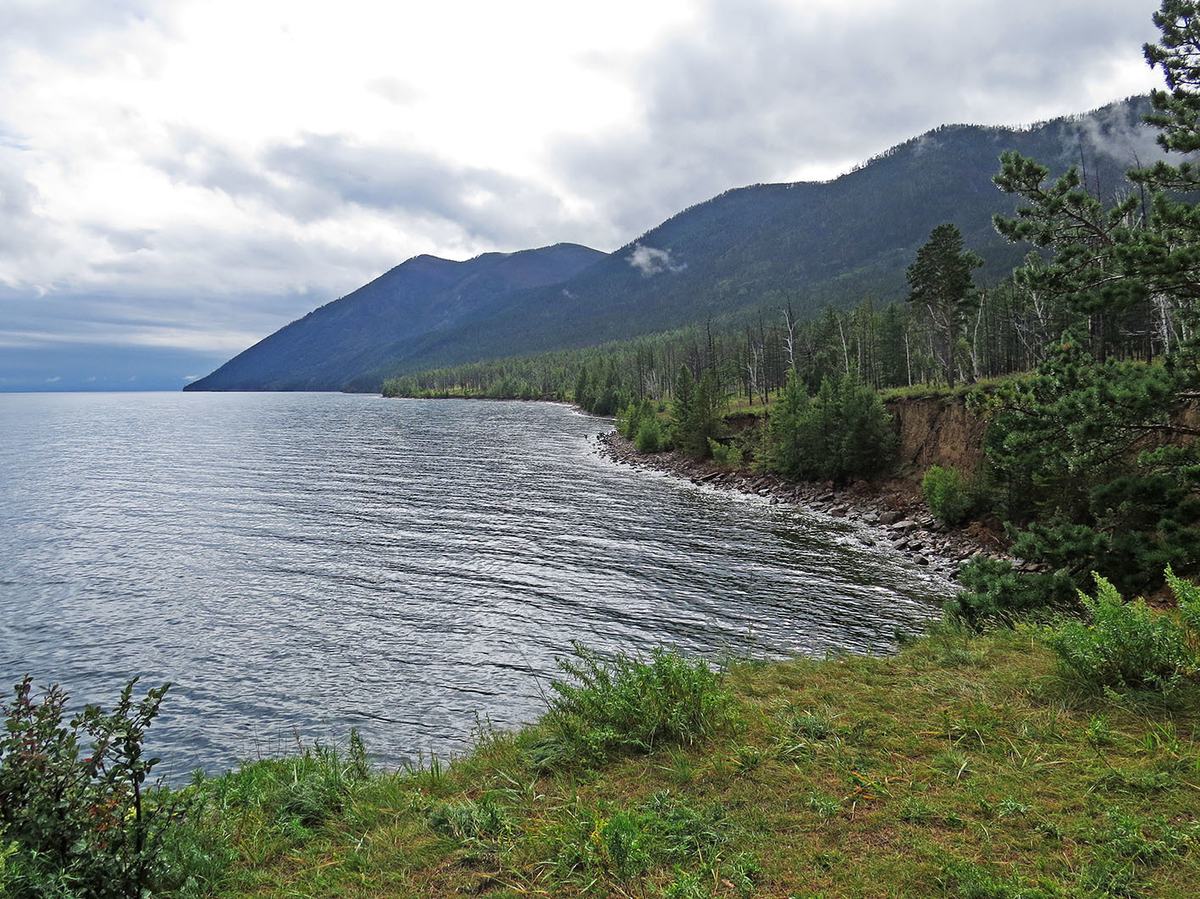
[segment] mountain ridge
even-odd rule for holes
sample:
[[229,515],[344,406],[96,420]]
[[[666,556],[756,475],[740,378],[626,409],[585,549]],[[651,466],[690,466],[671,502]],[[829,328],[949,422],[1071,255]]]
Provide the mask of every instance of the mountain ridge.
[[[487,294],[487,301],[466,303],[435,327],[413,327],[386,335],[376,327],[374,344],[355,355],[327,356],[320,367],[330,376],[324,381],[296,377],[314,366],[305,360],[280,358],[256,368],[275,377],[243,380],[240,389],[333,389],[378,390],[383,378],[439,366],[597,344],[709,320],[723,320],[758,308],[790,302],[799,316],[817,313],[824,305],[849,306],[870,294],[883,301],[903,299],[907,292],[904,271],[934,227],[949,220],[959,227],[967,244],[987,260],[980,277],[993,282],[1004,277],[1029,249],[1006,243],[990,225],[994,213],[1012,215],[1015,200],[999,191],[991,181],[1002,151],[1013,149],[1039,160],[1057,174],[1082,160],[1088,180],[1103,187],[1122,183],[1124,170],[1155,155],[1152,131],[1140,122],[1148,103],[1140,97],[1021,129],[948,124],[913,137],[830,181],[751,185],[732,189],[677,213],[613,253],[600,254],[565,278]],[[245,352],[190,389],[220,389],[218,377]],[[475,264],[482,274],[486,255],[457,265]],[[371,286],[367,285],[335,303],[343,303]],[[439,293],[430,302],[445,302]]]

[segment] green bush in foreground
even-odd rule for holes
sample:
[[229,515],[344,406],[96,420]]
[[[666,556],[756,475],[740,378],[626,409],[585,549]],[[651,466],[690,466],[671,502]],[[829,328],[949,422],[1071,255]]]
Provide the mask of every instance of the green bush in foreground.
[[1150,689],[1168,693],[1179,687],[1184,679],[1200,670],[1200,656],[1196,649],[1200,632],[1194,628],[1200,617],[1200,593],[1194,585],[1178,580],[1168,568],[1166,574],[1180,607],[1179,618],[1154,611],[1141,600],[1125,603],[1114,586],[1102,577],[1094,574],[1097,591],[1094,599],[1081,592],[1079,597],[1091,621],[1063,620],[1047,634],[1047,642],[1064,665],[1086,683],[1093,686],[1123,689]]
[[559,767],[573,763],[596,764],[623,753],[648,752],[665,743],[690,745],[712,737],[732,724],[735,714],[732,696],[723,686],[721,674],[700,660],[688,660],[673,652],[655,648],[648,660],[620,656],[607,661],[576,643],[573,659],[559,659],[559,668],[569,679],[553,681],[548,710],[543,720],[548,736],[534,746],[534,763],[545,768]]
[[1,706],[6,721],[0,737],[0,884],[0,895],[7,897],[122,897],[139,895],[172,879],[163,849],[167,831],[179,810],[166,798],[168,794],[144,783],[159,759],[143,757],[143,737],[158,711],[169,685],[149,690],[145,699],[135,702],[131,695],[137,679],[127,683],[115,708],[107,713],[92,704],[67,719],[67,694],[58,685],[42,689],[40,696],[35,694],[30,676],[15,687],[14,700]]

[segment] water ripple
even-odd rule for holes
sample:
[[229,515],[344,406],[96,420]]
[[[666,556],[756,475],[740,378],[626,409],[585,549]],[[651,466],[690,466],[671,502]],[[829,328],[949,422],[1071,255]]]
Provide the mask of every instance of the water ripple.
[[393,764],[463,747],[480,717],[508,727],[538,714],[547,679],[574,639],[604,651],[644,652],[663,644],[706,655],[883,651],[896,632],[930,615],[948,588],[885,548],[863,548],[849,524],[608,464],[594,452],[592,438],[608,425],[552,404],[409,401],[327,394],[0,395],[5,431],[0,449],[0,674],[11,684],[28,672],[41,683],[61,682],[81,701],[111,702],[121,682],[132,676],[175,683],[153,739],[177,777],[196,765],[215,771],[244,758],[318,739],[337,740],[356,725],[382,762]]

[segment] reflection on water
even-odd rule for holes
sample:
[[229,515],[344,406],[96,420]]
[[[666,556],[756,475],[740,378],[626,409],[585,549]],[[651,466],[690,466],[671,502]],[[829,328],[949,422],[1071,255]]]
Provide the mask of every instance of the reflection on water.
[[358,726],[376,757],[389,763],[462,748],[480,716],[506,727],[535,717],[555,661],[575,639],[600,650],[638,652],[663,644],[710,656],[885,650],[897,631],[929,615],[949,587],[888,551],[862,545],[853,525],[611,464],[594,453],[594,437],[610,425],[552,404],[390,400],[332,394],[0,394],[5,433],[0,445],[0,673],[10,685],[28,671],[41,683],[61,682],[78,698],[110,703],[126,678],[175,683],[152,734],[176,775],[198,764],[212,771],[299,740],[338,739]]

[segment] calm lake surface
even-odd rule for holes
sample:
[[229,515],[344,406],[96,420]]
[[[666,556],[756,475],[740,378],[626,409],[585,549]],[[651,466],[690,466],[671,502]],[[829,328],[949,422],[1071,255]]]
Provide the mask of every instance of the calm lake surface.
[[612,425],[554,404],[393,400],[361,394],[0,394],[0,673],[6,693],[27,672],[40,684],[62,683],[76,700],[111,705],[125,680],[141,675],[143,686],[174,683],[149,742],[165,759],[158,771],[178,779],[197,766],[217,772],[243,759],[294,748],[297,740],[339,742],[357,726],[376,760],[389,765],[464,749],[479,718],[505,728],[537,717],[556,661],[576,640],[601,651],[645,652],[662,644],[705,656],[885,651],[896,632],[932,615],[951,588],[887,549],[863,545],[864,532],[844,522],[612,464],[596,454],[594,438]]

